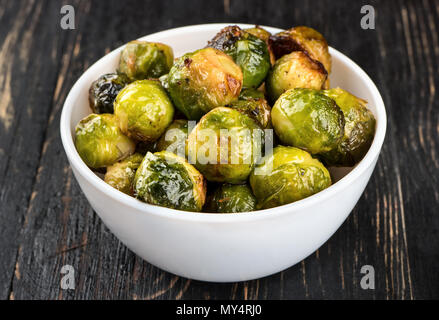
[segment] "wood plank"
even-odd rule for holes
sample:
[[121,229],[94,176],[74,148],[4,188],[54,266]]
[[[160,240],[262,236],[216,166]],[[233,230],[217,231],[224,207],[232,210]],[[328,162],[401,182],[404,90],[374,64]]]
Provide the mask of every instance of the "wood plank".
[[[47,28],[49,21],[45,20],[43,8],[47,7],[47,3],[36,1],[18,2],[4,1],[1,6],[0,15],[0,42],[0,201],[0,298],[4,299],[8,297],[18,253],[18,240],[21,228],[24,222],[24,216],[30,201],[35,196],[34,189],[39,159],[41,155],[46,133],[47,118],[51,107],[51,98],[56,80],[57,58],[61,50],[59,35]],[[47,34],[34,38],[34,31],[43,31]],[[45,61],[44,66],[40,61]]]

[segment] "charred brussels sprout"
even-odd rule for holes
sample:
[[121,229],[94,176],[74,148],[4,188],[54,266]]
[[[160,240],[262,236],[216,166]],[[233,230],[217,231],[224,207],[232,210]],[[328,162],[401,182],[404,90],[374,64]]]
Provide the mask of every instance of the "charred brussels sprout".
[[123,160],[112,165],[108,167],[104,179],[104,181],[116,189],[124,193],[132,196],[134,195],[133,184],[135,173],[137,169],[140,165],[144,157],[142,154],[136,153]]
[[304,149],[313,154],[329,151],[337,147],[343,136],[345,123],[343,113],[333,99],[329,98],[319,91],[310,89],[293,89],[284,93],[277,101],[272,110],[272,123],[277,134],[283,143],[292,146]]
[[165,133],[159,139],[156,144],[156,151],[167,151],[172,152],[179,155],[183,157],[185,156],[188,134],[190,129],[188,120],[179,119],[174,121],[167,129]]
[[110,114],[91,114],[81,120],[76,127],[76,134],[75,145],[78,152],[85,163],[90,167],[95,169],[109,166],[125,158],[133,153],[136,146],[135,142],[128,137],[124,135],[117,125],[117,121],[114,115]]
[[208,198],[205,208],[208,212],[219,213],[232,213],[247,212],[254,211],[256,206],[256,199],[248,185],[241,185],[223,184],[215,190],[211,197]]
[[306,53],[300,51],[296,51],[282,57],[278,60],[276,62],[269,74],[266,81],[266,87],[269,99],[273,104],[281,94],[290,89],[299,88],[322,89],[327,78],[327,73],[321,63],[310,58]]
[[315,159],[307,152],[297,148],[290,147],[279,146],[273,149],[273,154],[267,156],[263,158],[261,164],[256,166],[250,177],[250,184],[258,202],[257,209],[266,209],[294,202],[312,195],[323,190],[331,185],[331,179],[328,171],[319,160]]
[[206,187],[203,176],[191,165],[187,163],[185,159],[167,151],[153,153],[147,153],[142,162],[135,175],[134,184],[135,194],[137,198],[148,203],[180,210],[193,211],[200,211],[205,203]]
[[270,37],[269,42],[277,60],[281,57],[294,51],[304,51],[313,59],[322,63],[327,72],[331,73],[331,57],[329,53],[327,41],[319,32],[309,27],[303,26],[299,26],[279,33]]
[[[257,149],[263,139],[263,133],[258,124],[252,119],[236,110],[225,107],[219,107],[204,115],[189,136],[188,141],[188,153],[190,162],[194,162],[197,169],[205,176],[207,180],[217,182],[226,182],[234,184],[240,184],[245,182],[254,166]],[[257,136],[258,132],[261,136],[260,141]]]
[[227,106],[232,108],[248,116],[254,120],[260,125],[263,130],[271,126],[271,108],[268,104],[266,100],[262,98],[251,98],[247,97],[246,100],[238,100]]
[[141,141],[150,142],[157,140],[163,133],[172,121],[174,113],[174,108],[169,98],[159,82],[152,80],[140,80],[127,85],[118,95],[115,102],[115,114],[118,120],[119,125],[122,131],[127,135],[133,138]]
[[176,60],[169,73],[167,80],[168,91],[176,107],[190,120],[197,120],[203,115],[216,107],[226,105],[237,99],[241,90],[243,77],[241,69],[236,65],[230,57],[221,51],[211,48],[205,48],[185,55]]
[[121,52],[118,71],[126,75],[131,81],[152,78],[158,78],[163,75],[168,73],[173,63],[173,53],[172,48],[164,44],[136,40],[129,42]]
[[90,106],[94,113],[113,113],[114,111],[113,103],[117,95],[122,89],[125,85],[129,83],[128,78],[123,74],[114,73],[110,73],[102,76],[92,83],[89,92],[89,102]]
[[334,100],[343,112],[345,120],[344,135],[339,145],[334,149],[328,152],[321,154],[322,158],[327,165],[336,166],[351,166],[360,161],[367,152],[374,138],[376,121],[372,113],[366,107],[367,102],[359,98],[340,88],[329,89],[322,92]]
[[236,64],[241,67],[243,74],[243,86],[248,87],[255,88],[259,87],[264,80],[270,68],[270,57],[267,45],[264,41],[253,35],[241,29],[237,26],[230,26],[223,29],[209,42],[208,46],[222,51],[232,57]]

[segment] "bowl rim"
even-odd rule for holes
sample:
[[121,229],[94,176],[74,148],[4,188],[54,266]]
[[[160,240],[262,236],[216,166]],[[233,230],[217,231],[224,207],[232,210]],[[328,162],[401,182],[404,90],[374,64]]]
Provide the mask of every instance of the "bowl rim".
[[[110,186],[99,177],[83,162],[75,148],[71,132],[70,123],[74,103],[81,90],[87,74],[99,65],[120,52],[124,46],[124,44],[102,57],[83,72],[71,89],[63,105],[60,121],[60,131],[62,143],[68,159],[72,168],[97,189],[101,191],[114,200],[122,204],[146,214],[150,214],[172,219],[191,221],[202,221],[224,223],[231,223],[239,221],[251,221],[274,218],[284,214],[292,214],[324,201],[335,194],[342,191],[357,179],[371,166],[379,155],[385,136],[387,125],[387,116],[383,100],[376,86],[369,76],[356,63],[336,49],[329,47],[331,56],[335,56],[361,77],[371,92],[375,102],[377,125],[374,139],[368,151],[364,157],[349,173],[326,189],[304,199],[288,204],[268,209],[259,210],[251,212],[218,214],[212,213],[183,211],[144,203]],[[182,34],[200,31],[200,29],[219,30],[229,25],[237,25],[243,28],[253,27],[253,24],[233,23],[209,23],[169,29],[144,36],[138,39],[145,40],[154,37],[164,37],[170,34]],[[271,32],[278,32],[283,30],[275,27],[259,25]]]

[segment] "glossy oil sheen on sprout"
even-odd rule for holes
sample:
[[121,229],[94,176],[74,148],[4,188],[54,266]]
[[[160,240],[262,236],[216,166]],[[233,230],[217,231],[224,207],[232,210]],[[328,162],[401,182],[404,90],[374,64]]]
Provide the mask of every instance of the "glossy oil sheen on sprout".
[[252,192],[250,188],[247,184],[240,185],[224,184],[219,186],[210,198],[207,203],[205,208],[208,212],[219,213],[229,213],[250,212],[255,210],[256,206],[256,199]]
[[329,151],[337,147],[343,136],[344,132],[344,116],[340,108],[336,105],[335,101],[316,90],[306,89],[293,89],[284,93],[277,101],[272,110],[272,123],[276,132],[280,139],[284,144],[304,149],[313,154]]
[[223,29],[209,42],[209,46],[225,52],[232,57],[236,64],[241,67],[243,74],[243,86],[247,88],[258,88],[264,80],[270,68],[270,56],[266,42],[250,33],[240,29],[238,26],[230,26]]
[[261,171],[255,174],[256,170],[250,175],[250,184],[254,194],[258,202],[257,209],[266,209],[294,202],[305,198],[323,190],[331,185],[331,179],[328,171],[319,160],[315,159],[307,152],[298,148],[279,146],[273,149],[273,154],[264,158],[261,164],[256,167]]
[[[251,136],[254,130],[260,130],[260,126],[252,119],[236,110],[225,107],[218,107],[207,114],[203,116],[189,136],[188,141],[189,159],[196,159],[195,167],[210,181],[221,182],[226,182],[234,184],[239,184],[245,182],[254,166],[254,142]],[[201,150],[207,141],[199,136],[207,131],[215,135],[209,137],[215,142],[217,159],[214,163],[203,163],[199,162]],[[230,138],[223,141],[229,141],[228,154],[224,153],[225,148],[221,147],[221,129],[227,130]],[[236,144],[231,142],[236,140]],[[220,156],[223,153],[223,158]],[[232,161],[236,159],[239,161]],[[212,130],[211,132],[206,130]]]
[[123,74],[114,73],[110,73],[102,76],[93,82],[89,90],[89,102],[90,106],[94,113],[114,113],[114,108],[113,104],[118,94],[129,82],[128,78]]
[[136,173],[134,183],[136,197],[148,203],[175,209],[189,211],[201,211],[205,201],[205,197],[206,189],[203,177],[194,167],[185,161],[185,159],[166,151],[154,153],[147,153]]
[[310,58],[306,53],[299,51],[295,51],[282,57],[277,61],[268,75],[266,82],[266,87],[269,99],[273,103],[278,99],[280,95],[290,89],[299,88],[307,88],[319,90],[322,89],[327,79],[328,74],[321,63]]
[[89,167],[96,168],[100,168],[105,167],[125,158],[133,153],[135,149],[135,142],[121,132],[118,126],[115,116],[111,114],[91,114],[79,122],[76,128],[75,145],[78,152],[82,159]]
[[138,153],[135,153],[127,158],[112,165],[108,167],[104,179],[104,181],[116,189],[124,193],[132,196],[134,195],[133,184],[135,173],[137,169],[140,165],[144,157],[144,156]]
[[173,53],[172,48],[164,44],[136,40],[128,43],[122,51],[121,53],[118,71],[126,75],[131,81],[140,80],[151,78],[158,78],[163,75],[168,73],[173,63]]
[[344,135],[342,140],[336,148],[328,152],[321,154],[322,158],[327,165],[336,166],[353,166],[362,159],[368,150],[374,138],[376,121],[372,113],[366,108],[367,102],[359,98],[340,88],[333,88],[335,89],[325,90],[323,93],[334,100],[343,112],[345,120]]
[[255,89],[244,89],[240,92],[239,100],[232,103],[228,106],[248,116],[254,120],[260,125],[262,129],[271,128],[271,108],[266,100],[263,92]]
[[184,55],[176,60],[166,80],[169,93],[176,107],[190,120],[197,120],[206,113],[217,107],[225,105],[237,100],[242,87],[242,81],[243,77],[241,69],[236,65],[230,57],[221,51],[211,48],[205,48]]
[[118,120],[119,125],[122,131],[127,135],[141,141],[152,142],[156,140],[161,136],[172,121],[174,113],[173,105],[159,81],[149,80],[138,80],[125,87],[118,95],[115,102],[115,114]]
[[319,32],[312,28],[304,26],[299,26],[281,32],[270,37],[269,42],[277,60],[281,57],[294,51],[301,51],[305,52],[313,59],[322,63],[327,72],[330,73],[332,68],[331,55],[330,57],[327,41]]

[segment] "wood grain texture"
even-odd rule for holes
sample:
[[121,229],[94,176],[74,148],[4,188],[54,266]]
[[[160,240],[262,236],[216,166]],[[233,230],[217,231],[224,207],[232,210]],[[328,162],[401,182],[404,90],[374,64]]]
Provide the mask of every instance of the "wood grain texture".
[[[0,0],[0,299],[362,299],[414,299],[439,298],[439,205],[439,98],[439,1],[432,1],[331,1],[201,1],[79,1],[16,1]],[[73,177],[60,141],[59,120],[62,105],[71,87],[84,70],[104,54],[128,41],[147,34],[174,27],[211,22],[237,22],[262,24],[285,28],[295,25],[309,25],[322,32],[330,44],[356,61],[375,81],[384,99],[388,113],[388,132],[378,164],[369,184],[349,218],[328,242],[304,261],[276,275],[253,281],[225,284],[214,284],[188,280],[165,272],[140,259],[115,238],[92,210]],[[59,27],[60,9],[63,4],[72,4],[76,11],[76,30],[63,30]],[[375,30],[360,29],[360,7],[365,4],[374,5],[377,17]],[[60,289],[61,267],[70,263],[76,270],[76,290]],[[361,266],[373,264],[376,274],[376,290],[361,290]]]

